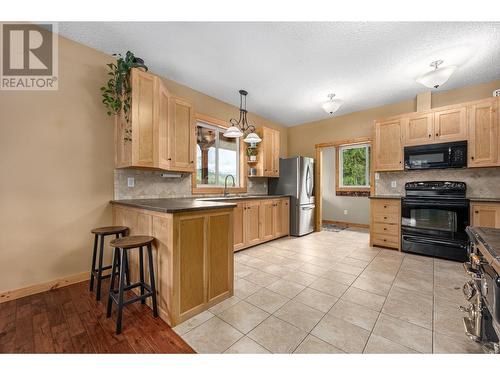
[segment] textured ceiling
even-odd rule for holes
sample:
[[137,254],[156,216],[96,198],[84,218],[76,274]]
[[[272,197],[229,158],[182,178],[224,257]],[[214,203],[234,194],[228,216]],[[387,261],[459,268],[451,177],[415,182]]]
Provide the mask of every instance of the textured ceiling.
[[407,23],[382,22],[278,23],[187,23],[153,23],[113,22],[97,23],[59,23],[59,34],[110,54],[130,50],[143,59],[152,71],[226,102],[239,105],[238,89],[244,88],[249,92],[247,107],[249,111],[288,126],[322,119],[328,116],[320,107],[332,91],[345,102],[337,115],[410,99],[427,89],[414,81],[417,76],[429,70],[428,63],[441,58],[445,65],[458,65],[459,69],[438,91],[500,79],[500,23],[427,22]]

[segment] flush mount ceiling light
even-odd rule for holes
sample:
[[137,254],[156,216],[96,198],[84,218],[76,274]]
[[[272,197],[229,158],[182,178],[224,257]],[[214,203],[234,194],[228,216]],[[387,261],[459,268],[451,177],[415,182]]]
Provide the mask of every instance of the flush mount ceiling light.
[[322,108],[329,114],[332,115],[340,108],[343,103],[342,101],[338,99],[334,99],[335,95],[334,93],[327,95],[330,100],[322,104]]
[[429,65],[435,69],[419,77],[416,81],[421,84],[429,88],[437,88],[448,81],[448,80],[457,68],[456,66],[450,66],[439,68],[439,67],[443,62],[443,60],[438,60],[433,62]]
[[223,133],[224,137],[231,138],[238,138],[242,137],[246,134],[244,142],[249,143],[258,143],[262,141],[260,137],[255,133],[255,126],[249,124],[247,118],[246,101],[246,97],[248,94],[248,92],[244,90],[239,90],[240,98],[240,111],[239,120],[234,119],[234,118],[230,120],[231,126]]

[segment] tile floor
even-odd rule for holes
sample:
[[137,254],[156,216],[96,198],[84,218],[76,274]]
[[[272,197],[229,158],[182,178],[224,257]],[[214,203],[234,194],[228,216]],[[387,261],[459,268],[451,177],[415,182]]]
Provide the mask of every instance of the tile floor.
[[482,353],[481,347],[467,339],[464,334],[461,319],[463,315],[457,307],[464,302],[461,289],[466,278],[460,263],[401,253],[369,246],[368,231],[347,229],[339,232],[321,232],[298,238],[284,238],[235,253],[235,271],[234,296],[174,328],[193,349],[200,353]]

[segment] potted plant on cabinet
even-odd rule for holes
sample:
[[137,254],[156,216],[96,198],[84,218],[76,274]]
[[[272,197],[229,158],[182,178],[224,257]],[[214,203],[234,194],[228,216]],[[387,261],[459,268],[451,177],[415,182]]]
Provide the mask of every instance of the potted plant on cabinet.
[[249,147],[251,146],[247,147],[246,152],[248,159],[249,162],[254,162],[258,159],[257,158],[258,151],[256,147]]
[[[139,68],[148,71],[143,59],[136,57],[132,52],[128,51],[123,58],[121,54],[112,54],[117,57],[116,63],[110,63],[106,65],[109,69],[108,74],[110,77],[105,86],[101,87],[102,101],[107,110],[108,116],[119,115],[122,111],[127,124],[130,124],[131,92],[132,90],[130,76],[132,68]],[[129,125],[125,130],[124,141],[131,141],[131,128]]]

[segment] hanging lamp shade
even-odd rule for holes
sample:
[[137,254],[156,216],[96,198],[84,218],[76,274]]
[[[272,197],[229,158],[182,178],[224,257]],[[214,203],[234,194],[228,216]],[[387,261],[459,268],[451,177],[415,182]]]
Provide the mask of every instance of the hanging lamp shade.
[[226,130],[223,134],[224,137],[229,138],[239,138],[243,136],[243,132],[237,127],[233,125],[233,126],[230,127],[226,129]]
[[416,79],[417,82],[429,88],[437,88],[446,83],[457,68],[456,66],[450,66],[439,68],[439,67],[443,62],[443,60],[438,60],[431,63],[430,66],[435,68],[433,70],[424,74]]
[[262,140],[258,135],[257,133],[253,132],[252,132],[248,134],[244,140],[245,143],[260,143]]

